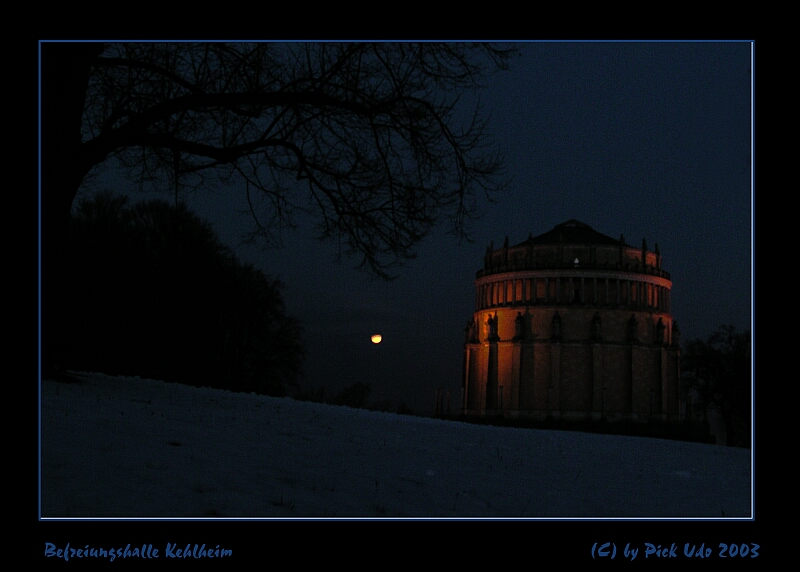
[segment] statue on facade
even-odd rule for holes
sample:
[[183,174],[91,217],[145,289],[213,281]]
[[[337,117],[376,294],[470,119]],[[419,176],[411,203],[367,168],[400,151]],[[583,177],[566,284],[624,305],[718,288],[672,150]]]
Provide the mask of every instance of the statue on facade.
[[478,325],[474,319],[469,320],[468,329],[468,343],[479,343],[479,338]]
[[601,341],[602,337],[601,328],[601,319],[599,313],[595,313],[592,319],[591,326],[591,339],[594,341]]
[[552,330],[552,338],[555,340],[560,340],[562,335],[561,322],[561,318],[558,312],[556,312],[553,317],[551,322]]
[[665,329],[666,327],[663,322],[662,318],[659,318],[658,322],[656,325],[656,344],[663,345],[665,340]]
[[489,316],[487,321],[488,329],[488,337],[489,341],[495,341],[499,340],[497,315],[496,314],[493,316]]
[[632,315],[628,322],[627,327],[627,334],[628,342],[637,342],[637,322],[635,316],[636,315]]
[[525,319],[522,313],[519,311],[515,319],[515,340],[520,340],[525,338]]

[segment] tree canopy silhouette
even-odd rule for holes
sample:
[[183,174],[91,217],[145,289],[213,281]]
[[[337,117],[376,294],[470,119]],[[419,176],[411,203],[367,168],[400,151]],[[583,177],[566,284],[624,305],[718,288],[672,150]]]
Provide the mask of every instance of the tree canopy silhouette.
[[176,185],[201,185],[210,171],[224,178],[238,177],[252,202],[257,232],[269,234],[276,219],[289,224],[295,210],[313,214],[320,237],[337,237],[374,272],[384,276],[394,263],[413,255],[413,246],[445,216],[458,234],[465,231],[465,220],[475,213],[476,190],[489,193],[497,187],[501,160],[490,144],[478,107],[470,118],[457,106],[466,89],[479,87],[489,69],[505,66],[511,51],[489,45],[439,43],[145,43],[46,43],[42,45],[43,206],[65,217],[85,176],[95,167],[114,155],[140,180],[162,176]]
[[[248,194],[256,234],[270,238],[276,224],[291,225],[299,212],[312,217],[318,237],[336,239],[360,264],[382,277],[389,277],[393,267],[414,255],[414,246],[438,223],[447,220],[455,233],[464,237],[468,219],[476,213],[479,196],[489,196],[500,186],[501,159],[491,143],[479,106],[466,115],[459,101],[468,90],[479,88],[490,71],[505,67],[513,51],[503,46],[450,43],[264,43],[44,42],[40,44],[41,174],[43,329],[51,332],[61,324],[59,292],[67,275],[64,239],[73,203],[88,174],[112,157],[119,160],[134,181],[159,180],[165,189],[202,187],[211,175],[229,183],[226,188]],[[45,360],[50,353],[50,342],[43,343]]]
[[74,273],[64,289],[72,302],[64,314],[71,326],[64,367],[116,374],[137,375],[178,382],[281,396],[297,384],[303,353],[299,323],[287,314],[280,291],[281,284],[250,265],[241,263],[230,250],[219,242],[210,225],[190,212],[184,204],[173,205],[160,199],[128,205],[126,198],[102,192],[90,200],[79,201],[70,228],[72,247],[68,262]]
[[[690,340],[685,343],[682,353],[681,369],[691,382],[693,387],[687,388],[693,390],[700,399],[699,406],[705,408],[711,406],[720,408],[725,423],[727,435],[727,444],[745,447],[751,446],[751,414],[752,410],[751,391],[752,386],[751,347],[751,334],[749,330],[739,332],[733,325],[722,325],[705,340],[699,339]],[[701,413],[705,415],[705,409]]]

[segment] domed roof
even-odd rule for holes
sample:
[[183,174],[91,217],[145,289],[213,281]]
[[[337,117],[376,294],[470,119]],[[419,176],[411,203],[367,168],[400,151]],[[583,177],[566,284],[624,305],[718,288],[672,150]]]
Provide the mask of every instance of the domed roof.
[[575,219],[571,219],[556,226],[549,231],[534,237],[530,237],[525,241],[519,244],[518,246],[533,244],[613,244],[618,245],[623,238],[615,239],[609,236],[599,233],[586,224]]

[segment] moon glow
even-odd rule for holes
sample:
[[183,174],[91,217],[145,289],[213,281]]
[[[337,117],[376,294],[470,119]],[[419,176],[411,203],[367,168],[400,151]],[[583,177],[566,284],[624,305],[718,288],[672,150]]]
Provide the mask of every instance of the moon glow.
[[370,339],[373,344],[377,344],[381,343],[382,339],[382,335],[380,334],[373,334]]

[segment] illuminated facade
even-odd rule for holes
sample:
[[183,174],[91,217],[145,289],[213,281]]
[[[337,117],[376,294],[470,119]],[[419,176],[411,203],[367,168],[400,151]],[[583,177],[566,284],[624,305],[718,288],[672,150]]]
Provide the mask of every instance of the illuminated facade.
[[641,247],[629,246],[621,235],[619,239],[605,236],[580,221],[571,220],[556,226],[550,231],[510,247],[507,238],[501,249],[487,248],[483,268],[477,272],[475,311],[466,328],[463,383],[463,413],[468,416],[499,416],[537,419],[593,420],[676,421],[679,415],[679,333],[670,311],[671,279],[664,269],[657,244],[651,252],[643,239]]

